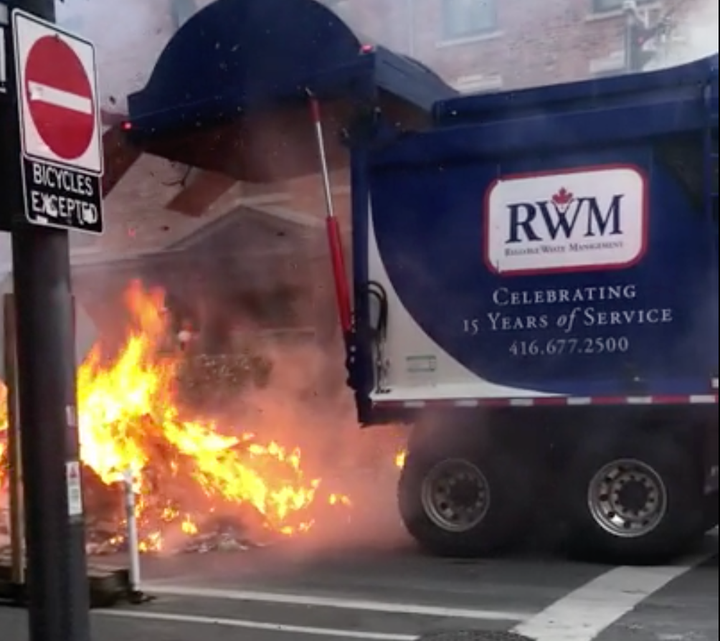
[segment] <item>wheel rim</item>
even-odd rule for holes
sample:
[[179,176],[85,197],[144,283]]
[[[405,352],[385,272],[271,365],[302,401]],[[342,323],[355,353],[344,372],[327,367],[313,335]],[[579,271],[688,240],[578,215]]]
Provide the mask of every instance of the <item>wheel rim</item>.
[[438,527],[446,531],[458,533],[469,531],[475,527],[485,518],[490,506],[490,487],[486,477],[478,467],[465,459],[444,460],[435,466],[425,478],[422,487],[421,497],[424,510],[429,519]]
[[621,538],[636,538],[646,536],[658,527],[667,513],[667,491],[661,476],[649,465],[640,461],[631,459],[613,461],[597,472],[590,483],[588,495],[588,504],[595,522],[608,532]]

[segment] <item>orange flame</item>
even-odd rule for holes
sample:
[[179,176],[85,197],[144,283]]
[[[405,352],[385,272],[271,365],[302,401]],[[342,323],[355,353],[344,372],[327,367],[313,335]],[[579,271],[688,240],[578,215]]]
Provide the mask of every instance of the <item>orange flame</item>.
[[4,486],[4,482],[6,475],[6,470],[4,466],[7,459],[7,446],[6,433],[8,426],[7,403],[7,388],[0,381],[0,493]]
[[[172,524],[187,535],[197,534],[200,514],[190,514],[181,506],[187,494],[195,492],[194,502],[200,501],[210,513],[219,505],[252,507],[266,529],[284,536],[309,531],[314,523],[310,511],[319,501],[329,506],[347,507],[351,504],[347,496],[321,493],[321,479],[306,477],[299,449],[289,450],[274,442],[262,444],[251,434],[224,433],[216,423],[204,420],[188,420],[178,406],[174,391],[182,355],[176,351],[162,355],[162,346],[168,335],[162,291],[145,291],[139,282],[133,282],[127,291],[126,303],[133,320],[123,348],[112,362],[106,363],[97,345],[78,371],[78,413],[83,461],[106,486],[117,483],[125,472],[132,470],[135,475],[136,510],[142,524],[151,521],[151,531],[146,531],[142,544],[143,550],[158,550],[163,546],[162,525]],[[7,447],[2,433],[7,430],[6,389],[0,389],[0,461]],[[0,488],[3,481],[3,472],[0,468]]]

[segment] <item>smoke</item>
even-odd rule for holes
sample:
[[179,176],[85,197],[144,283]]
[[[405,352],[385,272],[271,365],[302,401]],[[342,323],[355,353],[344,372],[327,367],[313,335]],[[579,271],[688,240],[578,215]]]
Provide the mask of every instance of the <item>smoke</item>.
[[122,112],[126,110],[125,99],[128,94],[141,88],[146,82],[155,62],[174,32],[173,17],[166,8],[169,4],[144,0],[126,0],[121,3],[110,0],[56,0],[56,18],[59,25],[93,40],[96,45],[98,76],[103,107]]
[[[325,520],[317,514],[318,525],[303,542],[308,546],[379,544],[401,536],[394,505],[398,472],[393,460],[407,437],[404,429],[378,428],[362,431],[357,425],[353,395],[345,386],[344,353],[339,332],[332,332],[334,304],[330,296],[318,304],[324,309],[319,315],[303,303],[284,338],[270,332],[263,320],[238,306],[237,290],[253,290],[261,297],[270,297],[277,284],[298,287],[297,271],[305,274],[298,288],[308,296],[321,289],[332,292],[328,254],[319,254],[318,267],[309,268],[303,254],[302,233],[273,232],[250,242],[272,251],[283,245],[295,254],[295,276],[271,257],[242,274],[222,267],[184,297],[197,302],[194,316],[200,320],[210,307],[219,315],[218,331],[232,327],[240,330],[240,346],[250,346],[253,355],[270,364],[270,378],[229,401],[202,408],[226,425],[303,450],[303,467],[333,490],[349,496],[353,504],[348,521]],[[102,106],[120,114],[126,111],[125,96],[145,86],[156,60],[175,32],[190,16],[168,11],[169,2],[90,0],[67,0],[56,4],[58,23],[95,41]],[[108,231],[97,246],[119,254],[141,244],[144,251],[162,251],[170,233],[160,234],[161,223],[151,223],[161,214],[168,227],[198,227],[177,213],[172,221],[163,206],[181,186],[168,190],[166,172],[157,171],[165,161],[143,158],[106,201]],[[137,275],[174,293],[190,287],[187,266],[166,261],[161,269],[153,258],[137,260],[132,269],[96,266],[77,272],[75,292],[96,319],[103,343],[113,346],[120,343],[127,321],[116,304],[123,283]],[[296,165],[312,174],[317,162],[310,122],[300,141],[288,140],[284,113],[277,113],[249,128],[259,132],[251,141],[244,160],[269,176],[280,165]],[[308,185],[302,185],[288,208],[301,216],[319,219],[323,211],[319,179],[313,178]],[[229,251],[210,242],[189,249],[187,255],[199,266],[213,259],[250,263],[256,258],[243,258],[249,248],[239,244]],[[221,205],[230,212],[251,189],[244,185]],[[264,315],[278,315],[266,299]],[[350,19],[351,26],[363,30],[363,20]],[[349,19],[353,11],[347,6],[341,16]],[[314,328],[310,335],[292,329]],[[335,139],[328,122],[328,142]],[[283,153],[268,156],[269,147]],[[197,0],[198,9],[210,0]],[[289,185],[277,185],[280,193]],[[337,212],[345,220],[346,211]],[[299,148],[310,147],[311,154]]]
[[[406,545],[408,538],[399,520],[395,499],[399,470],[396,464],[397,454],[405,448],[408,427],[375,427],[362,431],[357,423],[354,399],[345,382],[344,352],[339,332],[323,332],[322,324],[331,322],[335,325],[333,301],[329,294],[321,298],[322,314],[318,319],[313,307],[299,303],[294,321],[295,329],[271,332],[249,313],[226,310],[228,318],[243,338],[236,345],[239,350],[250,350],[253,357],[266,364],[269,374],[254,385],[209,410],[220,425],[231,426],[239,432],[255,434],[262,442],[275,441],[289,448],[298,447],[302,454],[302,466],[309,478],[320,479],[325,490],[348,498],[352,507],[342,510],[316,505],[310,513],[316,524],[311,531],[287,547],[287,555],[297,555],[297,561],[327,553],[329,548],[340,550],[364,548],[385,549]],[[324,278],[310,269],[296,286],[310,292],[329,277],[329,271]]]
[[[477,37],[451,38],[443,34],[443,17],[432,4],[417,0],[370,0],[363,2],[324,0],[326,4],[364,40],[381,44],[400,53],[411,55],[442,75],[451,83],[466,81],[470,90],[494,90],[582,79],[592,74],[588,60],[611,59],[623,46],[623,19],[588,19],[588,3],[571,0],[552,3],[533,3],[521,0],[501,6],[497,13],[499,29]],[[174,33],[194,13],[190,3],[180,3],[187,15],[177,12],[169,2],[149,2],[145,0],[127,0],[121,3],[110,0],[67,0],[56,3],[58,19],[61,24],[96,41],[102,99],[106,107],[124,111],[124,97],[145,84],[156,60]],[[676,17],[680,23],[676,36],[680,41],[670,43],[666,64],[677,64],[718,51],[718,3],[713,0],[666,0],[662,10],[677,8]],[[194,0],[199,10],[212,0]]]
[[[192,317],[202,317],[202,310],[212,309],[224,322],[200,326],[199,331],[231,333],[231,340],[225,341],[223,354],[213,353],[209,359],[238,356],[254,371],[239,388],[232,383],[226,387],[222,378],[203,384],[201,397],[180,398],[187,419],[212,419],[224,434],[256,436],[259,443],[276,442],[288,451],[300,449],[305,480],[319,479],[321,497],[331,493],[350,501],[350,507],[337,508],[319,499],[302,518],[314,520],[314,526],[308,533],[280,545],[277,551],[299,563],[328,554],[328,550],[391,549],[407,546],[408,538],[399,520],[396,499],[399,470],[395,458],[405,447],[408,427],[375,427],[362,431],[357,423],[354,399],[345,382],[344,350],[337,324],[331,285],[329,256],[323,255],[316,266],[288,274],[273,255],[253,267],[265,276],[260,280],[236,278],[227,271],[223,280],[211,289],[181,288],[171,280],[174,274],[183,272],[180,259],[166,263],[165,277],[155,269],[152,284],[175,292],[176,306]],[[103,344],[120,344],[116,337],[127,332],[129,319],[120,312],[119,295],[106,285],[96,307],[111,311],[99,324]],[[256,532],[260,524],[245,507],[228,504],[211,513],[207,527],[220,513],[262,539],[268,535]],[[207,265],[209,258],[228,259],[213,241],[191,255],[196,264]],[[263,311],[236,304],[246,286],[254,287]],[[205,500],[180,490],[192,513],[204,513]],[[297,301],[285,327],[268,326],[267,319],[287,317],[287,297]],[[203,337],[199,335],[186,351],[188,362],[204,353]],[[184,538],[169,531],[165,538],[168,551],[182,547]],[[314,305],[308,305],[305,298],[318,289],[320,293]],[[109,277],[103,269],[97,276],[103,282]],[[282,298],[272,295],[278,291],[291,293]],[[92,277],[86,274],[84,284],[92,283]]]
[[719,45],[718,19],[720,18],[720,10],[717,0],[702,0],[701,2],[693,3],[689,11],[681,15],[675,32],[668,46],[668,52],[663,61],[663,66],[672,66],[681,64],[717,53]]

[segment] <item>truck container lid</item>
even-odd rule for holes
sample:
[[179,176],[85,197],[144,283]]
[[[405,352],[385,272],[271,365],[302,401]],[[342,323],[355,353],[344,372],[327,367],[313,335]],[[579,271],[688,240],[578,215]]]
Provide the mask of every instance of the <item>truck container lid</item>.
[[500,158],[510,155],[539,153],[546,154],[562,149],[625,144],[644,139],[683,133],[718,125],[718,56],[714,55],[682,66],[639,75],[605,79],[493,95],[471,96],[439,101],[434,108],[435,126],[427,131],[407,134],[395,144],[381,148],[370,156],[375,167],[390,164],[440,164],[474,159],[481,155]]
[[718,54],[714,55],[687,64],[650,72],[621,75],[550,86],[545,86],[492,94],[473,94],[442,99],[437,102],[433,111],[434,122],[439,126],[444,126],[481,121],[511,119],[524,116],[561,110],[603,107],[628,100],[637,100],[642,94],[656,94],[660,91],[673,87],[688,87],[706,82],[710,76],[715,78],[715,95],[717,98]]
[[367,98],[383,92],[400,99],[410,107],[430,114],[436,101],[458,94],[437,75],[416,61],[378,46],[369,46],[329,9],[314,0],[217,0],[195,14],[175,35],[161,54],[146,86],[128,97],[130,117],[133,129],[167,131],[198,122],[305,100],[308,88],[321,98]]

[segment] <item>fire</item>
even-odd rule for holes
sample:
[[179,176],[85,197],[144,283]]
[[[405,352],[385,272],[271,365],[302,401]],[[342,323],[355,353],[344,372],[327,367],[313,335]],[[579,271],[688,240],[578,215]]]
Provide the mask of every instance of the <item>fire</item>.
[[403,450],[396,455],[395,460],[395,464],[397,468],[404,469],[407,458],[407,451]]
[[[227,429],[211,421],[186,416],[176,399],[176,380],[184,356],[176,350],[162,350],[168,335],[162,292],[146,290],[137,281],[128,288],[125,300],[133,321],[123,347],[112,361],[107,362],[97,346],[78,370],[78,415],[83,463],[105,487],[114,487],[128,471],[132,471],[137,514],[142,534],[142,550],[162,549],[165,540],[164,533],[170,526],[186,535],[198,534],[200,520],[217,511],[225,513],[233,507],[259,521],[263,530],[287,536],[309,531],[315,524],[311,514],[320,503],[330,508],[348,507],[352,504],[346,496],[325,492],[320,479],[307,476],[303,468],[301,450],[287,448],[275,442],[263,443],[251,434]],[[3,387],[0,392],[0,461],[7,447],[3,434],[7,430],[6,391]],[[192,505],[203,505],[200,510],[187,510]],[[3,471],[0,467],[0,488],[3,480]]]

